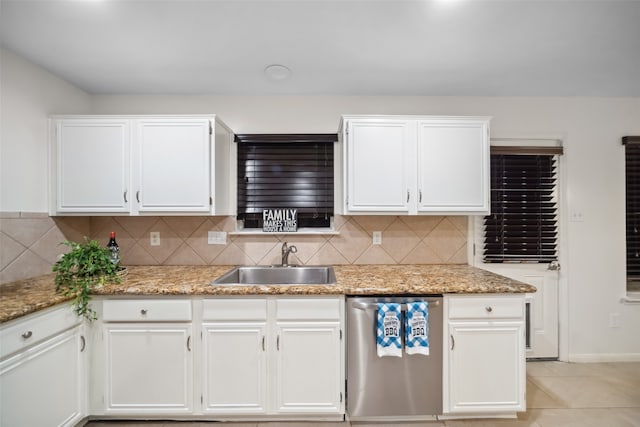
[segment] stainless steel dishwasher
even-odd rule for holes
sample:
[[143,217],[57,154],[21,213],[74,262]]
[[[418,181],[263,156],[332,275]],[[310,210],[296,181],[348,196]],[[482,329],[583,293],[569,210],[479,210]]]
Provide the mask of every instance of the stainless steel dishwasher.
[[[351,420],[409,420],[431,419],[442,413],[442,396],[443,318],[442,295],[419,297],[347,297],[347,413]],[[408,355],[403,352],[402,357],[378,357],[376,350],[376,328],[377,302],[390,302],[399,303],[404,310],[406,302],[428,301],[429,355]]]

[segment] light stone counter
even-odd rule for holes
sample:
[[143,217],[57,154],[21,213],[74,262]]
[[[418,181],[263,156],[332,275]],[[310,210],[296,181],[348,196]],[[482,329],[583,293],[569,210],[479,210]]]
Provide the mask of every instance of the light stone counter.
[[[147,296],[170,295],[174,296],[209,295],[337,295],[418,295],[460,293],[531,293],[536,291],[535,287],[480,269],[465,265],[335,265],[337,285],[235,286],[212,286],[210,282],[232,268],[232,266],[130,266],[120,284],[108,284],[94,291],[94,295],[111,296]],[[63,302],[67,300],[55,293],[54,274],[0,285],[0,323],[14,319]]]

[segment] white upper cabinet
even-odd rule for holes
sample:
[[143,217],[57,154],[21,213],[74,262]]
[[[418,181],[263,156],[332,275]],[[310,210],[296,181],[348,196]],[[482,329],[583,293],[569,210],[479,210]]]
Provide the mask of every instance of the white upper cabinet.
[[393,116],[344,116],[341,125],[341,137],[343,142],[342,165],[343,187],[335,192],[343,198],[335,203],[344,214],[472,214],[487,214],[489,209],[489,117]]
[[130,121],[123,119],[110,119],[86,118],[84,119],[62,119],[55,121],[54,136],[52,143],[51,173],[52,178],[52,213],[127,213],[130,209]]
[[209,212],[210,206],[211,184],[209,175],[210,171],[210,120],[204,119],[147,119],[138,121],[135,154],[137,174],[136,198],[139,212]]
[[223,215],[231,213],[230,182],[230,147],[233,133],[213,115],[190,116],[61,116],[52,119],[50,215],[80,214],[121,214],[128,215],[151,214],[204,214]]
[[490,162],[489,151],[489,124],[487,119],[461,118],[436,118],[427,120],[418,120],[418,212],[459,212],[467,214],[489,213],[490,190],[489,173]]
[[412,163],[415,159],[415,138],[412,139],[410,121],[404,120],[353,119],[348,122],[346,128],[347,190],[346,209],[351,212],[409,212],[412,172]]

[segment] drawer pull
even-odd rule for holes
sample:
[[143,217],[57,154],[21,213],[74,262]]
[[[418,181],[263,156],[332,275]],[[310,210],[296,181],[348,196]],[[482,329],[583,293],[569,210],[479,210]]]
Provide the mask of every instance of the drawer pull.
[[191,336],[188,336],[187,343],[187,349],[190,353],[191,349]]
[[26,332],[21,335],[23,339],[26,339],[24,340],[31,338],[33,334],[32,335],[32,331],[28,331]]
[[265,338],[264,334],[262,337],[262,350],[265,351],[266,351]]
[[455,340],[453,335],[452,334],[450,335],[451,339],[451,350],[453,350],[455,346]]
[[491,313],[493,310],[491,306],[488,306],[485,308],[488,313]]
[[147,315],[148,310],[146,309],[141,309],[140,313],[144,316]]

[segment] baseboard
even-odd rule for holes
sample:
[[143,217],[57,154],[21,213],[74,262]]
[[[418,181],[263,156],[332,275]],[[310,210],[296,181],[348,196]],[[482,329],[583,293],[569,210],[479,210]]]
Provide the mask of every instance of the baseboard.
[[595,354],[571,354],[567,357],[569,362],[580,363],[594,363],[617,362],[640,362],[640,353],[597,353]]

